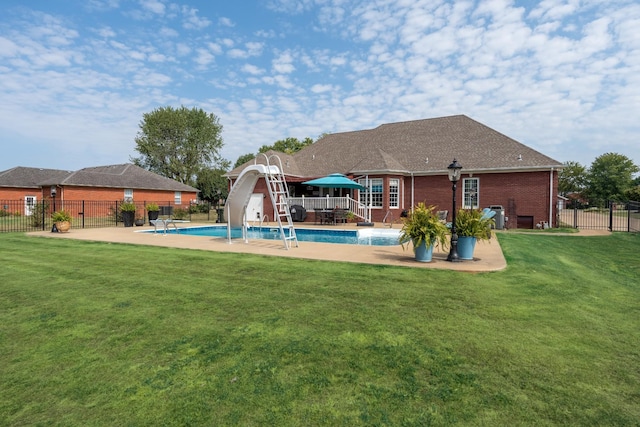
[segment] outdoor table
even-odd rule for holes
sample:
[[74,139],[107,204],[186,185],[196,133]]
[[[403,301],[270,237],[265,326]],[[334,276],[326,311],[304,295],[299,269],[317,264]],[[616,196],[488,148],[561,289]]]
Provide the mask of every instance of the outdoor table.
[[323,224],[328,223],[333,224],[334,222],[334,212],[331,210],[323,210],[317,211],[316,209],[315,214],[315,223]]

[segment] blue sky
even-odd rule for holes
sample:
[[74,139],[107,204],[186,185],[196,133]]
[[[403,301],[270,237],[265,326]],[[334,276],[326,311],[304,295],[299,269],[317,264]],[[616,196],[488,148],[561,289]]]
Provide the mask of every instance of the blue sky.
[[320,134],[372,128],[384,123],[465,114],[557,160],[577,161],[588,167],[597,156],[609,152],[624,154],[640,165],[640,4],[635,0],[452,1],[436,0],[250,0],[235,1],[107,0],[3,0],[0,10],[0,170],[23,166],[74,170],[91,166],[124,163],[136,155],[134,139],[143,114],[161,106],[199,107],[218,116],[223,127],[223,157],[233,162],[240,156],[287,137],[316,139]]

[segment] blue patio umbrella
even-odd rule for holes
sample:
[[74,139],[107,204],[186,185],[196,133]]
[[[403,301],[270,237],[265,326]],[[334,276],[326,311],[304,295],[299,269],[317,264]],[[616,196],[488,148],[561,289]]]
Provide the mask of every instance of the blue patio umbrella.
[[335,173],[324,177],[304,182],[303,184],[320,187],[329,188],[344,188],[353,189],[364,190],[367,188],[357,182],[350,179],[344,175],[339,173]]

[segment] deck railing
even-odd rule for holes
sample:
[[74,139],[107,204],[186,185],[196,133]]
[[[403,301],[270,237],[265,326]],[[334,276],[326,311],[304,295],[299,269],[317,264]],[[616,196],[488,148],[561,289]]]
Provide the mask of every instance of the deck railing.
[[349,197],[332,197],[328,196],[324,197],[306,197],[290,197],[288,200],[288,206],[298,205],[303,206],[306,211],[311,211],[333,209],[344,209],[352,212],[357,217],[364,220],[368,218],[366,206],[354,199]]

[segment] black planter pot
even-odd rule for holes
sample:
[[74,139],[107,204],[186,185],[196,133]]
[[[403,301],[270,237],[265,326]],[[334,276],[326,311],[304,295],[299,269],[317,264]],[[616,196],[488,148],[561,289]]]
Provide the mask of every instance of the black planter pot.
[[122,211],[122,216],[123,222],[125,227],[131,227],[134,225],[135,213],[136,212],[125,211],[123,213]]
[[152,225],[151,221],[154,220],[158,219],[159,213],[159,211],[148,211],[149,226],[150,225]]

